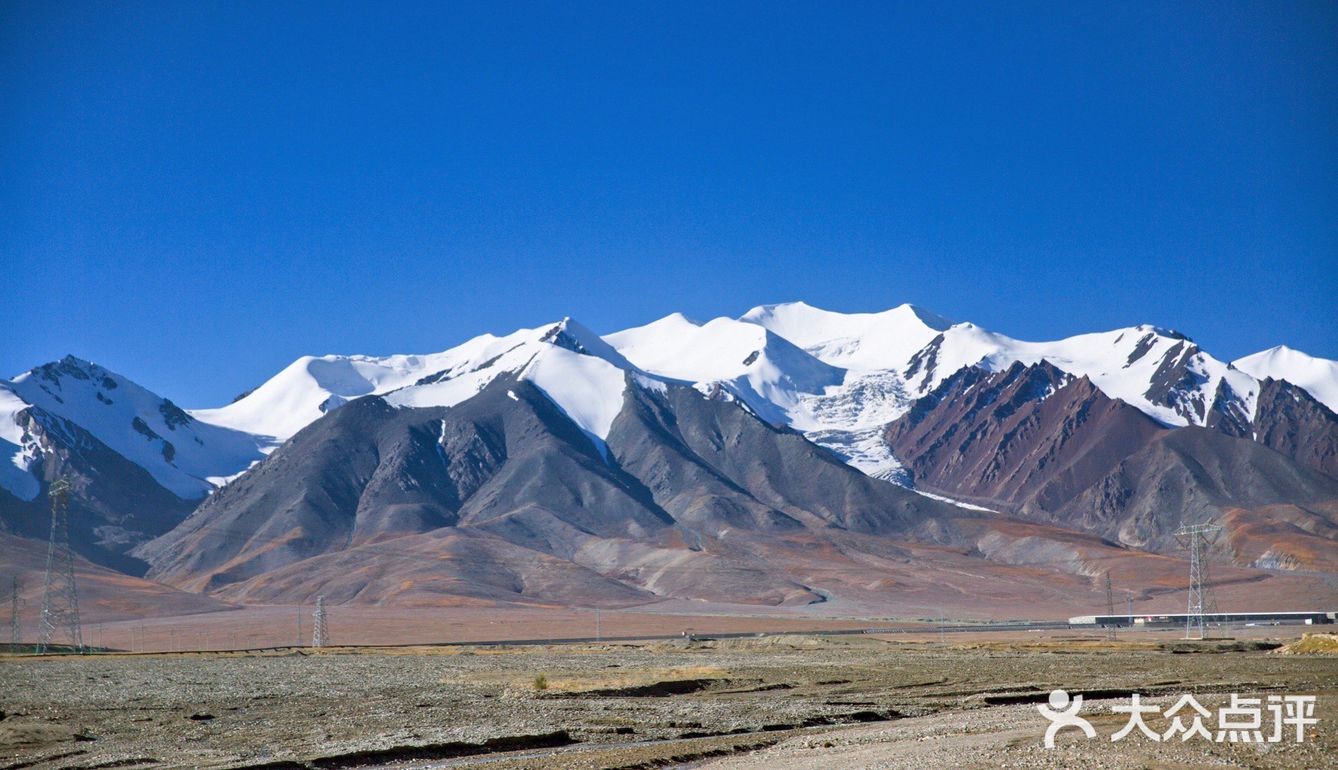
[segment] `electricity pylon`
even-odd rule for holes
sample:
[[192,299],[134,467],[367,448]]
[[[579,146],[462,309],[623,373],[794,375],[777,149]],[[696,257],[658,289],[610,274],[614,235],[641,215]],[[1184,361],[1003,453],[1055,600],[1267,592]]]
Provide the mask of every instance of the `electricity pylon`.
[[1204,614],[1206,605],[1211,612],[1215,607],[1210,596],[1205,603],[1207,576],[1207,549],[1222,527],[1212,524],[1203,523],[1194,525],[1186,525],[1176,532],[1177,540],[1189,550],[1190,558],[1190,573],[1185,639],[1203,639],[1205,628]]
[[20,600],[19,593],[20,585],[18,576],[13,576],[11,582],[11,615],[10,622],[11,648],[11,652],[18,652],[21,644],[21,630],[19,613],[20,607]]
[[316,603],[316,607],[314,613],[314,624],[312,640],[312,647],[317,648],[326,646],[329,642],[325,607],[323,595],[318,595]]
[[83,647],[73,563],[73,554],[69,544],[68,513],[69,482],[62,477],[51,484],[48,494],[51,504],[52,517],[45,576],[38,651],[45,652],[51,644],[58,628],[68,632],[71,648],[81,652]]
[[1116,640],[1116,630],[1114,616],[1115,612],[1114,605],[1112,581],[1109,570],[1105,574],[1105,589],[1106,595],[1107,613],[1109,617],[1109,623],[1106,636],[1108,640]]

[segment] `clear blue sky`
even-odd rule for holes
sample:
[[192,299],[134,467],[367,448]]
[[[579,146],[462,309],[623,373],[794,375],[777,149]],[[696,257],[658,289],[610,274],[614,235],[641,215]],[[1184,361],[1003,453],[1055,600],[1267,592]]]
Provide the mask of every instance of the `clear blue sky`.
[[1279,343],[1338,359],[1338,3],[906,3],[460,3],[64,2],[0,2],[0,371],[7,376],[70,352],[94,359],[190,407],[222,403],[306,352],[432,352],[484,331],[505,331],[571,314],[601,332],[645,322],[676,309],[696,317],[741,313],[754,304],[802,298],[838,310],[880,309],[907,301],[1022,338],[1047,338],[1144,322],[1179,328],[1225,360]]

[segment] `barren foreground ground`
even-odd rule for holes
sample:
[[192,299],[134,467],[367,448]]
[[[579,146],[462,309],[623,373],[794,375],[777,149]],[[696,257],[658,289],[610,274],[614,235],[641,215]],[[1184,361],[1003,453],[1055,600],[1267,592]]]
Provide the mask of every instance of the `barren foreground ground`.
[[[0,768],[205,767],[555,767],[863,768],[868,767],[1194,767],[1207,765],[1264,768],[1338,767],[1338,658],[1270,653],[1250,643],[1111,642],[1087,640],[925,642],[865,637],[775,637],[758,639],[610,645],[415,648],[379,651],[327,649],[318,653],[134,655],[0,659]],[[1154,743],[1136,736],[1110,743],[1125,718],[1110,714],[1110,706],[1125,702],[1137,690],[1164,708],[1185,691],[1213,710],[1230,694],[1317,694],[1319,724],[1309,728],[1306,742],[1258,746],[1203,741]],[[1046,723],[1034,706],[1055,686],[1089,694],[1082,713],[1096,725],[1099,738],[1088,741],[1067,729],[1053,751],[1040,747]],[[1153,727],[1166,728],[1160,717],[1148,717]]]

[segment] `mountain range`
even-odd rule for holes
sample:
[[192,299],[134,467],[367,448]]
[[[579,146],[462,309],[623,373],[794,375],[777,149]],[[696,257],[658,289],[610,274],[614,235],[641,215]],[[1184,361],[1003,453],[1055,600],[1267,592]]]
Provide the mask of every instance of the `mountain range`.
[[0,556],[27,565],[49,526],[44,491],[59,476],[72,480],[71,539],[81,558],[128,578],[236,604],[297,602],[322,594],[334,602],[428,604],[484,602],[617,606],[672,600],[798,606],[837,602],[853,608],[930,606],[947,601],[981,609],[1027,593],[1078,596],[1106,571],[1122,573],[1150,598],[1182,585],[1175,532],[1184,523],[1214,521],[1225,528],[1213,551],[1223,581],[1332,598],[1338,551],[1338,363],[1280,347],[1224,363],[1176,331],[1142,325],[1041,343],[1017,340],[908,305],[877,313],[838,313],[790,302],[700,323],[678,314],[602,337],[570,318],[501,336],[484,335],[426,356],[304,356],[225,406],[189,410],[91,362],[68,356],[0,383]]

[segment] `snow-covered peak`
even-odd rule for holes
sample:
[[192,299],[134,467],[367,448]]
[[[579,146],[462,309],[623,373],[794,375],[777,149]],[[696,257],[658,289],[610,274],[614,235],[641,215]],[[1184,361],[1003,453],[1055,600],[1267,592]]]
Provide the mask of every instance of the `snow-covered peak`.
[[[523,329],[501,337],[490,334],[480,335],[440,353],[375,357],[360,355],[303,356],[258,387],[225,407],[192,410],[192,415],[203,421],[269,437],[271,446],[276,446],[325,414],[350,400],[366,395],[387,393],[421,382],[444,382],[472,372],[529,342],[536,342],[547,333],[557,341],[575,345],[577,340],[598,341],[598,336],[569,320],[565,320],[534,329]],[[514,363],[515,368],[523,364],[525,359]]]
[[894,369],[905,363],[914,354],[952,323],[929,311],[907,304],[876,313],[841,313],[817,308],[802,302],[754,307],[739,319],[765,327],[831,365],[859,369]]
[[817,394],[844,381],[845,371],[820,361],[781,336],[760,325],[722,317],[699,325],[679,316],[670,316],[648,325],[609,335],[605,338],[640,369],[666,378],[703,384],[722,383],[761,417],[773,423],[794,424],[801,421],[793,410],[802,394]]
[[541,337],[540,341],[581,354],[603,359],[620,368],[632,370],[633,366],[617,349],[588,328],[568,316],[561,321],[547,328]]
[[648,325],[608,335],[605,339],[637,366],[646,371],[672,378],[696,382],[724,380],[739,376],[767,361],[790,370],[789,375],[805,382],[814,378],[823,381],[830,380],[833,368],[818,361],[786,339],[761,326],[723,317],[697,325],[680,316],[670,316]]
[[534,382],[600,446],[622,403],[625,372],[645,380],[645,375],[598,335],[572,318],[499,336],[486,333],[441,353],[379,357],[352,355],[303,356],[250,393],[222,408],[193,410],[192,415],[201,422],[227,426],[269,438],[268,448],[273,448],[325,414],[358,397],[380,394],[391,405],[409,407],[454,406],[475,396],[500,375],[511,374]]
[[601,453],[606,451],[605,442],[614,419],[621,410],[628,380],[650,388],[663,388],[664,384],[642,372],[613,347],[587,328],[569,317],[557,323],[514,333],[473,351],[450,369],[385,394],[384,399],[392,405],[410,407],[449,407],[457,405],[479,393],[502,374],[514,374],[521,380],[532,382],[583,431]]
[[201,497],[227,478],[241,472],[263,456],[255,438],[247,433],[196,420],[177,405],[126,378],[82,359],[71,356],[33,369],[2,385],[11,395],[3,399],[8,405],[0,416],[7,434],[13,433],[14,414],[9,414],[18,400],[80,426],[117,453],[145,469],[164,487],[183,498]]
[[1234,367],[1261,380],[1267,378],[1286,381],[1304,389],[1331,410],[1338,412],[1338,361],[1315,357],[1289,347],[1280,345],[1239,359],[1233,362]]
[[1045,360],[1071,374],[1087,377],[1108,396],[1128,402],[1166,425],[1207,424],[1212,406],[1220,396],[1235,400],[1243,414],[1252,418],[1257,385],[1253,378],[1208,355],[1182,334],[1147,325],[1080,335],[1047,342],[1026,342],[982,329],[970,323],[953,325],[914,356],[901,371],[912,392],[922,396],[964,366],[978,366],[996,372],[1016,362],[1032,364]]
[[681,313],[676,312],[644,325],[609,334],[603,337],[604,341],[630,359],[645,360],[653,360],[660,356],[663,350],[685,336],[696,334],[701,324],[689,319]]

